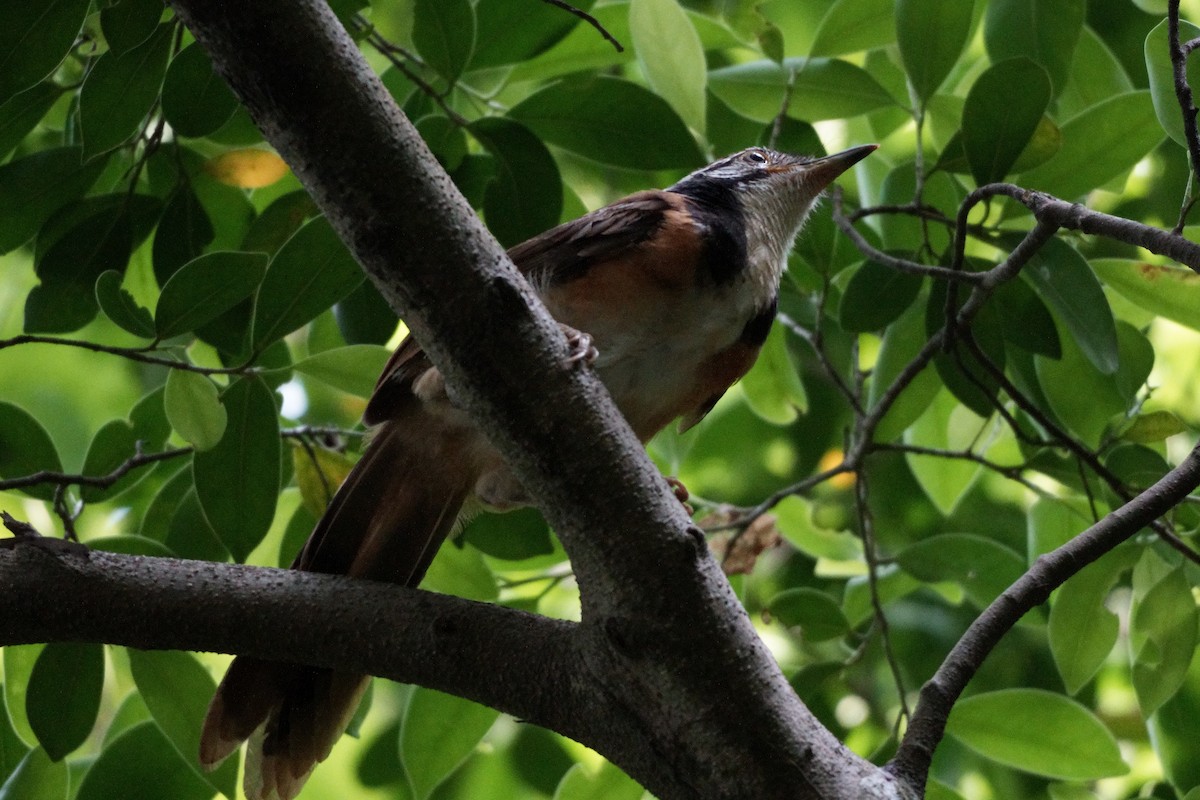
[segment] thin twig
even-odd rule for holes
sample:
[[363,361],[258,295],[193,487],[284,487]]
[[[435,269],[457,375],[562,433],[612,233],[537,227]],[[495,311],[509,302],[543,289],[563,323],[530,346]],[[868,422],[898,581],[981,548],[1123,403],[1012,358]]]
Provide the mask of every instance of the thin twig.
[[864,555],[867,563],[868,586],[875,623],[879,630],[881,644],[897,690],[901,713],[896,722],[898,732],[902,720],[911,718],[903,676],[891,642],[888,623],[879,590],[878,575],[879,563],[873,525],[873,521],[868,502],[868,480],[864,470],[859,470],[856,474],[855,491],[855,503]]
[[423,93],[435,102],[452,122],[461,127],[468,127],[471,122],[446,103],[446,97],[455,86],[452,82],[445,92],[440,92],[409,67],[407,61],[424,66],[420,58],[405,48],[392,42],[376,31],[371,23],[360,14],[356,14],[353,19],[354,24],[359,31],[365,34],[366,41],[370,44]]
[[773,120],[767,146],[774,149],[781,134],[784,121],[793,96],[797,72],[793,65],[788,72],[788,79],[785,85],[783,97],[779,111]]
[[61,487],[74,486],[84,486],[102,489],[109,487],[133,470],[144,466],[189,454],[194,450],[190,447],[184,447],[148,454],[138,453],[123,462],[110,472],[101,476],[93,476],[45,470],[16,478],[0,480],[0,491],[5,491],[39,485],[53,485]]
[[91,351],[119,356],[129,360],[207,375],[240,375],[249,374],[256,371],[253,364],[257,354],[252,354],[242,365],[225,368],[213,368],[203,367],[180,360],[149,355],[155,345],[145,348],[130,348],[105,345],[87,341],[40,335],[23,334],[0,341],[0,350],[24,344],[45,344],[80,348]]
[[624,48],[621,44],[597,19],[586,12],[567,3],[562,0],[541,0],[544,2],[566,11],[578,17],[588,23],[594,28],[608,41],[612,44],[618,53],[624,52]]

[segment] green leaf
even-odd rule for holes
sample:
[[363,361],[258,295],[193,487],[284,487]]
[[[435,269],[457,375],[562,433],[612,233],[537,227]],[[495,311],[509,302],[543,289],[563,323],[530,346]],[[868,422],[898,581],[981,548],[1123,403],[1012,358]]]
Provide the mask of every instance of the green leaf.
[[475,45],[476,29],[475,11],[470,0],[415,0],[413,8],[413,43],[428,65],[436,71],[452,86],[468,65]]
[[1171,436],[1184,432],[1189,428],[1177,415],[1169,411],[1159,410],[1153,412],[1138,414],[1131,420],[1131,424],[1121,432],[1121,438],[1130,442],[1149,444],[1160,442]]
[[273,256],[286,242],[306,221],[319,214],[319,210],[307,192],[302,189],[279,196],[254,219],[241,244],[241,250],[263,252]]
[[[4,800],[12,795],[5,795],[2,785],[18,768],[30,751],[16,732],[6,712],[0,715],[0,800]],[[0,696],[0,708],[3,708],[3,700]],[[48,757],[45,762],[50,763]]]
[[334,387],[363,398],[369,398],[373,392],[378,378],[392,353],[388,348],[377,345],[351,345],[324,351],[295,363],[291,368],[316,378]]
[[187,137],[202,137],[213,133],[229,121],[237,107],[237,100],[225,82],[215,71],[207,52],[196,42],[181,50],[171,61],[162,88],[162,114],[177,135]]
[[1132,568],[1137,552],[1131,548],[1120,548],[1107,554],[1066,581],[1055,594],[1048,621],[1048,634],[1051,653],[1068,694],[1077,694],[1098,671],[1116,644],[1119,628],[1117,616],[1107,609],[1106,600],[1121,574]]
[[[514,62],[511,81],[546,80],[586,70],[610,71],[613,67],[632,61],[635,56],[629,47],[631,36],[627,2],[592,7],[591,15],[625,48],[619,53],[611,42],[602,37],[588,24],[574,25],[567,36],[543,53],[523,63]],[[494,3],[504,3],[508,9],[524,8],[524,3],[514,7],[509,0],[490,0]],[[509,39],[513,35],[506,26],[502,36]]]
[[936,92],[957,62],[968,40],[974,15],[974,0],[896,0],[896,34],[902,61],[912,86],[922,103],[926,103]]
[[163,24],[144,44],[122,55],[109,52],[101,55],[88,74],[80,91],[80,125],[84,146],[84,158],[88,159],[119,146],[133,137],[158,97],[166,69],[175,25]]
[[32,288],[26,298],[23,330],[27,333],[59,333],[77,330],[95,318],[97,307],[95,293],[77,284],[40,284]]
[[850,332],[864,332],[881,330],[896,320],[913,303],[920,291],[923,281],[921,276],[904,273],[873,261],[867,261],[851,276],[843,291],[838,311],[839,321],[843,329]]
[[874,595],[877,595],[880,603],[885,607],[892,602],[922,588],[922,584],[895,564],[881,566],[873,589],[866,576],[857,576],[847,581],[843,603],[843,610],[852,627],[856,627],[873,618],[875,611]]
[[965,100],[962,121],[963,144],[976,184],[980,185],[1001,180],[1011,171],[1018,158],[1031,140],[1048,106],[1051,96],[1051,84],[1045,70],[1028,58],[1021,57],[995,63],[977,78]]
[[1076,344],[1100,373],[1111,376],[1119,367],[1119,352],[1115,323],[1111,309],[1099,283],[1086,261],[1073,247],[1056,238],[1049,241],[1031,258],[1021,275],[1058,315]]
[[777,528],[787,541],[799,550],[814,559],[825,559],[833,561],[856,561],[862,558],[861,541],[853,534],[844,530],[834,530],[821,525],[816,513],[819,509],[807,500],[792,495],[780,502],[774,510]]
[[323,216],[305,224],[288,240],[270,262],[256,298],[252,339],[255,350],[259,350],[311,320],[355,289],[364,278],[362,271]]
[[603,761],[597,768],[584,763],[577,763],[564,775],[553,796],[553,800],[640,800],[644,793],[643,788],[621,770],[607,761]]
[[35,748],[24,755],[15,769],[0,788],[0,800],[62,800],[68,796],[70,778],[67,761],[52,761],[43,749]]
[[1096,33],[1089,25],[1085,25],[1081,33],[1072,62],[1071,74],[1057,98],[1056,104],[1060,115],[1066,118],[1100,102],[1107,97],[1129,91],[1134,87],[1121,61],[1110,48],[1107,42]]
[[47,319],[45,323],[34,328],[36,321],[27,315],[26,331],[64,332],[77,329],[94,317],[98,307],[95,285],[103,272],[111,270],[123,273],[134,247],[131,215],[124,206],[108,205],[72,224],[46,248],[42,243],[53,239],[47,235],[47,229],[55,226],[57,218],[74,216],[69,206],[50,220],[39,235],[35,270],[43,285],[51,290],[66,288],[85,299],[73,313],[61,315],[57,320]]
[[1138,586],[1135,572],[1135,599],[1130,620],[1130,644],[1133,683],[1143,715],[1149,717],[1179,690],[1183,683],[1196,650],[1198,613],[1190,584],[1182,567],[1173,570],[1148,588]]
[[461,698],[417,686],[411,696],[405,713],[400,742],[400,752],[415,798],[424,800],[466,760],[489,730],[499,715],[497,711]]
[[1027,519],[1028,561],[1031,565],[1037,557],[1050,552],[1065,544],[1088,527],[1092,519],[1082,508],[1076,508],[1069,500],[1041,498],[1031,506]]
[[1061,126],[1063,145],[1058,154],[1042,165],[1022,174],[1022,185],[1028,188],[1042,190],[1068,200],[1075,199],[1123,174],[1154,149],[1163,139],[1162,127],[1157,122],[1149,91],[1133,91],[1111,97],[1073,117]]
[[0,102],[5,102],[14,95],[40,82],[52,72],[70,51],[81,29],[90,4],[87,0],[47,0],[36,3],[13,2],[0,5]]
[[996,541],[978,535],[950,533],[931,536],[907,547],[897,555],[897,561],[905,571],[920,580],[931,583],[950,581],[960,584],[970,601],[984,609],[1025,572],[1025,562],[1017,553]]
[[0,159],[6,157],[38,124],[62,94],[63,90],[51,82],[43,82],[14,96],[0,106]]
[[[547,50],[578,26],[589,28],[577,18],[551,5],[542,3],[526,3],[514,4],[507,0],[478,0],[474,6],[478,32],[471,64],[472,70],[524,62]],[[588,11],[593,6],[594,0],[571,3],[577,10]],[[612,51],[612,44],[602,43]]]
[[[1165,19],[1150,31],[1145,40],[1144,53],[1152,101],[1159,123],[1170,138],[1182,146],[1187,146],[1182,112],[1175,92],[1174,73],[1168,40],[1169,21]],[[1179,42],[1183,42],[1200,37],[1200,28],[1185,20],[1179,20]],[[1200,62],[1187,58],[1187,81],[1194,91],[1200,87]]]
[[98,644],[48,643],[41,652],[30,676],[26,698],[26,711],[29,722],[41,745],[52,761],[59,761],[83,743],[95,724],[100,704],[105,672],[103,646]]
[[74,800],[111,800],[118,797],[122,800],[211,800],[213,788],[190,769],[160,729],[153,722],[145,722],[128,729],[106,746],[84,776]]
[[159,728],[175,748],[178,754],[199,777],[228,798],[236,795],[237,760],[226,760],[212,772],[201,771],[196,761],[200,746],[200,730],[216,685],[209,673],[191,654],[178,651],[145,651],[128,649],[133,680]]
[[[934,366],[945,387],[964,405],[981,418],[988,418],[994,410],[999,387],[996,378],[988,372],[974,352],[963,342],[956,341],[953,352],[940,352],[934,358]],[[982,306],[971,323],[971,334],[979,348],[997,368],[1002,369],[1008,361],[997,311],[993,306]],[[947,286],[945,282],[938,281],[933,283],[925,309],[925,322],[928,337],[944,328]]]
[[561,178],[557,166],[545,145],[525,126],[506,119],[493,117],[479,120],[471,125],[471,133],[493,156],[496,166],[495,177],[488,184],[484,199],[484,214],[490,230],[504,246],[510,247],[558,224],[562,206]]
[[[919,303],[909,307],[885,332],[877,361],[871,375],[867,407],[873,410],[926,342],[924,310]],[[907,385],[883,417],[875,431],[874,437],[877,442],[890,442],[898,438],[910,424],[923,414],[939,391],[941,384],[934,368],[928,365]]]
[[1061,355],[1061,345],[1054,319],[1046,305],[1025,281],[1015,280],[1006,282],[997,287],[991,301],[996,308],[1002,334],[1005,340],[1031,353],[1057,358]]
[[197,257],[207,245],[213,242],[215,233],[212,221],[189,182],[182,182],[170,197],[164,209],[156,232],[152,250],[153,271],[159,286],[164,286],[180,267]]
[[[907,256],[929,247],[934,252],[949,251],[951,242],[949,232],[927,224],[922,220],[905,214],[879,214],[878,223],[883,250]],[[915,164],[911,161],[905,161],[889,171],[883,180],[878,199],[881,204],[902,205],[910,203],[917,190]],[[922,190],[922,201],[935,207],[956,208],[964,198],[962,183],[942,171],[936,171],[925,179]],[[962,160],[966,172],[965,154]]]
[[[702,155],[683,121],[662,98],[645,88],[629,81],[611,77],[597,76],[563,80],[541,89],[510,110],[508,117],[522,124],[546,142],[590,159],[614,166],[647,170],[697,167],[703,162]],[[481,128],[492,139],[497,120],[490,118],[472,124],[472,134]]]
[[446,170],[452,172],[460,166],[467,154],[467,139],[462,127],[444,115],[432,114],[417,120],[416,127],[423,140]]
[[220,541],[241,563],[267,533],[273,519],[279,490],[281,461],[278,418],[273,394],[259,377],[243,377],[231,384],[220,399],[228,414],[228,422],[222,439],[212,448],[195,453],[193,465],[196,493],[205,517]]
[[[41,471],[62,472],[62,464],[54,444],[46,430],[36,418],[18,406],[0,400],[0,478],[12,479],[34,474]],[[30,496],[46,501],[54,501],[55,486],[48,484],[30,486],[19,490]]]
[[1172,266],[1151,264],[1130,259],[1103,258],[1090,260],[1091,267],[1103,282],[1114,289],[1130,302],[1159,316],[1165,317],[1195,330],[1200,330],[1200,276],[1191,270]]
[[6,253],[27,242],[54,212],[89,189],[106,165],[103,159],[94,160],[85,165],[81,164],[81,151],[79,147],[63,147],[39,151],[0,166],[0,219],[4,219],[4,225],[0,227],[0,253]]
[[14,730],[25,745],[32,747],[37,747],[37,738],[30,725],[26,712],[26,701],[29,679],[40,653],[44,648],[44,644],[12,645],[0,649],[5,681],[3,685],[5,707]]
[[671,106],[692,130],[703,132],[706,126],[706,59],[700,40],[687,14],[677,0],[632,0],[629,7],[632,42],[641,68],[650,87]]
[[155,317],[158,338],[167,339],[198,328],[215,319],[251,295],[263,280],[268,260],[265,254],[223,251],[202,255],[179,268],[164,285],[156,306]]
[[118,55],[125,53],[143,43],[155,32],[163,15],[163,4],[157,0],[118,0],[100,10],[100,26],[110,50]]
[[499,595],[495,576],[478,550],[451,544],[440,548],[420,586],[431,591],[482,601],[495,601]]
[[227,423],[227,413],[219,398],[217,388],[209,378],[201,374],[181,369],[169,371],[164,396],[165,414],[171,426],[183,439],[191,444],[199,451],[209,450],[222,439]]
[[782,591],[773,597],[767,605],[767,610],[773,618],[788,628],[799,628],[802,636],[806,641],[819,642],[837,638],[847,633],[850,626],[838,603],[825,592],[813,588],[804,587]]
[[[138,439],[132,425],[124,419],[110,420],[98,430],[89,445],[82,469],[83,474],[96,477],[101,477],[111,473],[138,452]],[[86,486],[80,488],[81,498],[86,502],[97,502],[113,498],[140,482],[149,471],[148,466],[129,472],[109,487],[105,488]]]
[[[1195,758],[1195,721],[1200,715],[1200,661],[1194,661],[1187,679],[1181,690],[1163,704],[1148,721],[1147,727],[1150,741],[1161,764],[1166,777],[1177,788],[1200,787],[1200,761]],[[1195,800],[1195,790],[1185,795],[1185,800]]]
[[761,122],[769,122],[777,116],[788,90],[788,83],[792,82],[791,98],[786,111],[789,116],[810,122],[856,116],[896,104],[890,94],[865,70],[842,60],[818,58],[788,58],[782,65],[768,59],[716,69],[709,73],[709,85],[714,94],[739,114]]
[[[1034,689],[1010,689],[976,695],[959,701],[951,712],[946,731],[983,756],[999,763],[1045,777],[1067,780],[1091,780],[1128,773],[1128,767],[1122,759],[1112,734],[1088,709],[1073,700],[1051,692]],[[1044,735],[1030,735],[1039,731]]]
[[1027,57],[1043,67],[1048,74],[1055,96],[1065,87],[1072,62],[1072,58],[1085,21],[1086,0],[1005,0],[988,3],[984,26],[984,38],[988,53],[993,62],[1016,57]]
[[96,298],[100,308],[108,318],[124,330],[136,336],[152,340],[155,336],[154,319],[148,310],[137,303],[129,292],[122,288],[123,275],[115,270],[107,270],[100,275],[96,283]]
[[92,537],[87,540],[87,546],[92,549],[113,553],[171,558],[177,555],[160,542],[143,536],[128,534],[117,534],[115,535]]
[[1114,376],[1101,374],[1085,356],[1073,337],[1062,336],[1062,356],[1056,360],[1040,356],[1035,357],[1036,372],[1039,384],[1054,414],[1086,443],[1093,447],[1098,445],[1114,417],[1125,411],[1127,404],[1121,395]]
[[[924,800],[965,800],[965,798],[945,784],[931,778],[927,784],[925,797]],[[1056,797],[1051,800],[1058,800]]]
[[[904,432],[905,444],[947,451],[961,452],[973,446],[980,434],[981,420],[958,402],[948,391],[941,391],[933,398],[926,409]],[[974,483],[982,468],[979,464],[963,459],[954,459],[910,453],[906,453],[905,458],[914,476],[928,497],[943,514],[949,516]]]
[[470,545],[488,556],[505,560],[523,560],[556,552],[549,527],[539,512],[531,507],[503,513],[483,513],[476,517],[464,528],[463,537]]
[[741,380],[740,385],[749,406],[760,418],[777,425],[789,424],[808,409],[808,401],[804,386],[788,348],[786,329],[781,325],[773,325],[753,366]]
[[812,57],[827,57],[859,52],[889,45],[896,39],[894,0],[835,0],[822,18],[809,51]]
[[370,280],[365,280],[359,287],[334,306],[335,321],[344,341],[350,344],[386,344],[397,329],[397,315]]

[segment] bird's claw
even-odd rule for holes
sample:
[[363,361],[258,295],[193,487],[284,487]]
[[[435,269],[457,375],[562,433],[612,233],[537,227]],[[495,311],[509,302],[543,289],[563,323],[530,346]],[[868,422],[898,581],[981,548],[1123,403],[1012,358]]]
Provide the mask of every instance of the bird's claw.
[[682,505],[689,516],[693,515],[694,511],[693,507],[687,502],[690,496],[688,489],[678,478],[670,476],[666,476],[666,480],[676,498]]
[[561,328],[567,340],[568,352],[565,362],[567,366],[579,363],[590,367],[598,357],[599,353],[593,342],[591,335],[560,323]]

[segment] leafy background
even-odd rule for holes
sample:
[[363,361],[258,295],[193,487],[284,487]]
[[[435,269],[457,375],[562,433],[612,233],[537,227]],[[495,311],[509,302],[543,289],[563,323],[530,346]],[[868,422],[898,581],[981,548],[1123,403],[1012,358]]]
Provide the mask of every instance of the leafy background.
[[[0,409],[0,506],[47,532],[71,532],[96,549],[273,565],[287,564],[362,445],[357,420],[377,373],[403,329],[171,12],[154,0],[56,0],[0,7]],[[665,472],[681,476],[710,526],[751,520],[762,500],[776,501],[740,538],[749,555],[713,534],[736,588],[804,700],[855,751],[883,760],[902,709],[975,615],[1033,561],[1121,502],[1098,469],[1133,491],[1162,475],[1195,440],[1200,277],[1121,242],[1063,234],[990,300],[971,332],[1011,385],[967,375],[961,355],[947,353],[911,381],[875,431],[868,467],[819,482],[806,479],[839,463],[848,431],[944,320],[946,282],[896,272],[837,237],[829,202],[811,220],[787,272],[780,318],[756,367],[693,434],[664,434],[650,446]],[[946,223],[973,187],[1001,179],[1154,225],[1173,227],[1192,189],[1179,109],[1171,85],[1163,0],[845,0],[579,2],[624,49],[575,16],[536,0],[338,0],[332,6],[455,182],[506,246],[639,188],[665,186],[712,157],[759,142],[809,154],[874,140],[883,148],[841,181],[850,205],[927,206],[926,214],[880,213],[858,227],[873,247],[934,266],[948,262]],[[1085,569],[1001,643],[956,709],[934,765],[934,798],[1200,798],[1195,722],[1200,703],[1194,564],[1147,532]],[[194,765],[199,722],[225,657],[74,644],[3,648],[0,798],[237,797],[235,763],[205,775]],[[301,796],[419,798],[642,798],[642,788],[581,746],[457,698],[377,681],[365,714]],[[476,520],[460,545],[443,548],[426,587],[572,618],[579,603],[562,550],[535,511]],[[992,267],[1031,220],[1023,208],[998,202],[973,211],[972,269]],[[1190,503],[1172,512],[1174,530],[1190,543],[1200,519]],[[44,470],[75,478],[22,481]]]

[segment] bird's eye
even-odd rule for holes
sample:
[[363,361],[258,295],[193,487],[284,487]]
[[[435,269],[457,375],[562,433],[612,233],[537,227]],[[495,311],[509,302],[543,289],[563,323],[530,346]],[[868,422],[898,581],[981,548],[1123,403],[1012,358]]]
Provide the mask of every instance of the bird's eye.
[[753,150],[746,153],[745,158],[748,162],[756,164],[763,164],[767,162],[767,157],[764,152],[757,150]]

